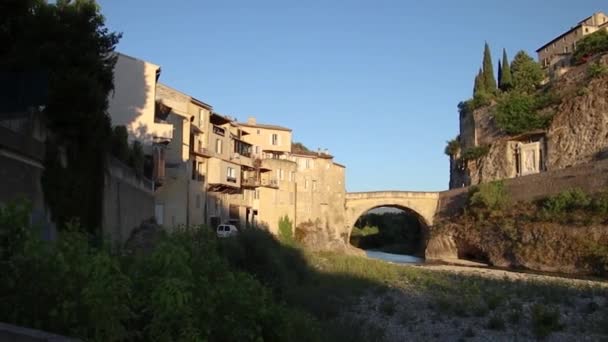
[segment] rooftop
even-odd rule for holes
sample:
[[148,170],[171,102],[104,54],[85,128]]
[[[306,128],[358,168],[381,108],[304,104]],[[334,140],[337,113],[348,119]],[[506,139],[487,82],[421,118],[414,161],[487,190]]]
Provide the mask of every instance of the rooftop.
[[246,127],[261,128],[265,129],[278,130],[287,131],[291,132],[293,130],[291,129],[286,127],[275,125],[263,124],[257,123],[256,119],[253,117],[249,117],[251,118],[248,118],[247,122],[239,122],[238,125]]

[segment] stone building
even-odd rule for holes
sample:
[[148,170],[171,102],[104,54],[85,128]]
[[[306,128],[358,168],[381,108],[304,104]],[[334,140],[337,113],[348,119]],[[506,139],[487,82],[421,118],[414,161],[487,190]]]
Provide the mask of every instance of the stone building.
[[577,42],[586,36],[599,30],[608,30],[608,16],[602,12],[597,12],[592,15],[584,19],[568,30],[545,44],[535,51],[538,53],[538,59],[542,66],[548,69],[551,74],[559,76],[567,70],[570,64],[570,58],[573,52],[576,48]]

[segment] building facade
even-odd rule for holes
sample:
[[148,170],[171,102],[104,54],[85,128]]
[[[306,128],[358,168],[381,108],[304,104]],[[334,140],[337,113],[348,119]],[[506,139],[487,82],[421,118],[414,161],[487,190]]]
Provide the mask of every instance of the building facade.
[[553,73],[562,74],[570,63],[570,57],[576,48],[577,42],[586,36],[599,30],[608,30],[608,16],[602,12],[597,12],[581,21],[569,30],[563,33],[537,49],[538,59],[542,66],[549,69]]

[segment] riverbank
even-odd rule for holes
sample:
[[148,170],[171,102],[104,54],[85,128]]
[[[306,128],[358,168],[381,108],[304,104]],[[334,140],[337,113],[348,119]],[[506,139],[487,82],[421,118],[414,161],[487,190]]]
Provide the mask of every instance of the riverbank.
[[413,340],[431,340],[446,341],[469,340],[473,341],[490,340],[536,340],[541,337],[550,340],[583,340],[594,341],[608,338],[608,284],[604,282],[564,278],[480,268],[440,265],[413,266],[393,264],[361,257],[340,255],[331,253],[314,253],[307,256],[313,266],[321,272],[366,279],[377,285],[367,289],[354,298],[351,305],[342,309],[338,320],[361,326],[378,340],[394,341]]

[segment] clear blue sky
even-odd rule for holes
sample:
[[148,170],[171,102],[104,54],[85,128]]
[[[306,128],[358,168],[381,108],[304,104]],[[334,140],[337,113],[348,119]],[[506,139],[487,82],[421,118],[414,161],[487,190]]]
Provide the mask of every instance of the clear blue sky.
[[184,0],[172,1],[99,0],[109,28],[124,34],[117,50],[162,66],[161,81],[213,105],[216,111],[243,120],[254,114],[259,122],[283,125],[294,129],[294,140],[302,142],[311,148],[328,148],[337,161],[347,165],[347,191],[387,190],[445,190],[450,176],[448,158],[442,153],[446,142],[458,133],[457,103],[471,96],[473,79],[481,63],[484,40],[490,44],[496,62],[504,46],[511,57],[521,48],[536,58],[535,49],[594,12],[608,9],[605,0],[482,1],[468,0],[387,1],[383,0],[351,1],[336,0],[214,1]]

